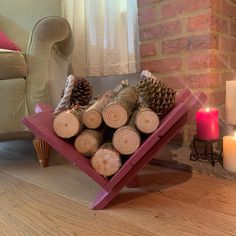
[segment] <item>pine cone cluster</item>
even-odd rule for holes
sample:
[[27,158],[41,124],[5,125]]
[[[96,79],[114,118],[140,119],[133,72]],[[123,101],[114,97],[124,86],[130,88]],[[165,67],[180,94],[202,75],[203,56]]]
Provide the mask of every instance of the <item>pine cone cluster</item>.
[[83,106],[88,105],[90,100],[91,100],[92,96],[92,88],[90,84],[87,80],[83,78],[78,77],[75,79],[77,79],[74,86],[70,99],[70,104],[71,106],[78,105]]
[[172,88],[167,85],[167,84],[163,83],[155,77],[153,75],[149,77],[142,77],[142,78],[138,84],[137,87],[139,94],[143,101],[147,106],[158,114],[160,118],[164,117],[175,105],[176,95],[176,91]]

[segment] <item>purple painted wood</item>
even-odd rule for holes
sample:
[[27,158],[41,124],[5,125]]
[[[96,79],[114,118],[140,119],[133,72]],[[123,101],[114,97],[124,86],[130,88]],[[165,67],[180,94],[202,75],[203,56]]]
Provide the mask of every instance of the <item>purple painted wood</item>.
[[131,188],[136,188],[138,185],[138,177],[136,174],[126,185],[126,187]]
[[35,110],[39,113],[23,119],[23,123],[37,136],[45,141],[75,165],[77,166],[89,176],[103,188],[101,192],[99,192],[93,205],[93,209],[102,209],[110,202],[125,185],[134,187],[137,183],[137,173],[144,165],[148,163],[153,156],[153,154],[160,150],[184,125],[195,113],[206,99],[205,95],[201,93],[194,95],[191,94],[189,90],[183,90],[177,98],[177,105],[162,121],[159,127],[141,146],[127,161],[120,170],[109,182],[104,178],[96,173],[90,165],[89,160],[85,157],[77,152],[71,144],[67,143],[63,140],[55,135],[52,126],[53,121],[52,108],[46,105],[40,104]]
[[90,165],[90,161],[85,157],[76,151],[72,144],[67,143],[62,139],[56,136],[53,130],[53,120],[52,109],[51,111],[47,111],[34,114],[28,117],[23,118],[23,123],[38,137],[46,142],[71,162],[78,167],[83,171],[96,182],[101,186],[105,186],[108,181],[103,177],[96,172]]
[[191,98],[189,90],[184,90],[177,98],[178,102],[177,106],[165,117],[156,131],[148,137],[142,145],[126,162],[118,172],[114,175],[105,188],[105,189],[109,191],[110,190],[123,178],[123,176],[127,174],[133,167],[145,154],[155,143],[157,143],[160,138],[159,137],[163,136],[166,131],[171,127],[186,113],[188,109],[187,105],[190,98]]
[[206,97],[207,96],[202,93],[200,93],[195,96],[197,97],[192,97],[188,104],[189,106],[188,112],[177,121],[174,126],[172,126],[160,140],[144,155],[140,161],[136,163],[130,171],[120,179],[119,183],[115,186],[109,191],[102,190],[98,195],[98,196],[92,206],[92,208],[98,210],[98,209],[102,209],[107,206],[107,205],[118,193],[124,186],[128,184],[131,179],[135,178],[135,175],[136,177],[138,171],[146,164],[150,161],[153,156],[154,153],[156,153],[161,150],[161,148],[173,138],[186,123],[187,122],[192,118],[195,113],[201,106],[201,101],[202,103],[206,101]]
[[35,108],[35,113],[46,112],[44,111],[49,111],[53,112],[53,109],[50,105],[42,103],[40,103],[36,105]]
[[95,210],[100,210],[106,207],[109,202],[116,196],[118,192],[116,191],[111,191],[113,190],[109,191],[109,192],[104,189],[101,189],[99,193],[97,194],[95,199],[91,206],[92,209]]
[[140,161],[136,163],[130,171],[125,175],[120,180],[112,189],[108,190],[103,190],[99,193],[94,202],[92,205],[92,209],[96,210],[100,210],[106,207],[110,202],[119,192],[125,185],[127,185],[130,180],[131,179],[135,177],[140,169],[144,167],[152,158],[154,153],[157,153],[173,136],[173,135],[177,134],[182,126],[186,124],[186,117],[188,116],[183,116],[170,131],[172,131],[171,136],[163,136],[161,140],[162,140],[161,145],[159,143],[160,141],[155,145],[144,155]]
[[191,94],[191,91],[187,89],[184,89],[180,91],[176,98],[176,105],[180,103],[180,102],[184,102]]

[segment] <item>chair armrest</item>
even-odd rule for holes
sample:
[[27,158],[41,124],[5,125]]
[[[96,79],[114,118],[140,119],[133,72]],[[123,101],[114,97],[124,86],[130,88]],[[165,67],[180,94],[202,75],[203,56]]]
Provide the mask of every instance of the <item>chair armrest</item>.
[[[41,19],[34,27],[31,34],[29,41],[26,62],[27,60],[27,98],[26,98],[28,107],[30,113],[34,113],[34,108],[37,103],[47,103],[52,105],[52,96],[52,87],[56,85],[57,93],[57,97],[63,87],[68,72],[69,56],[71,54],[73,47],[73,40],[70,25],[64,18],[54,16]],[[60,84],[59,88],[56,84]]]

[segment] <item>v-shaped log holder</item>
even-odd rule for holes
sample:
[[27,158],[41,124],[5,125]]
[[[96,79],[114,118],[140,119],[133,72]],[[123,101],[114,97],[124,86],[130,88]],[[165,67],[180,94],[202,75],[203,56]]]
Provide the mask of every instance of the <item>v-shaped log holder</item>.
[[77,152],[73,145],[66,142],[62,139],[56,136],[53,130],[53,118],[52,109],[43,109],[44,105],[42,106],[42,112],[23,118],[23,122],[35,135],[37,137],[43,140],[56,150],[72,163],[78,167],[103,188],[97,195],[91,209],[104,209],[109,203],[119,192],[124,186],[130,186],[136,182],[136,176],[139,170],[152,159],[153,155],[157,152],[174,137],[187,122],[194,117],[195,113],[202,105],[206,100],[206,95],[201,92],[193,94],[188,90],[182,90],[177,97],[176,106],[163,119],[158,129],[145,140],[137,151],[128,159],[117,173],[109,180],[100,175],[91,167],[89,159]]

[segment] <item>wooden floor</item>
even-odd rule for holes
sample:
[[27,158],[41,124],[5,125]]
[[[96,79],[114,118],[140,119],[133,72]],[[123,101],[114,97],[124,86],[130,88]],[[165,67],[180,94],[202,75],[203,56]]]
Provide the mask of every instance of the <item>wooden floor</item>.
[[[80,198],[73,200],[51,189],[47,189],[36,185],[14,176],[14,172],[8,172],[6,166],[2,167],[0,162],[0,236],[6,236],[20,235],[29,236],[40,235],[44,236],[49,235],[55,236],[64,235],[94,236],[99,235],[126,235],[130,236],[135,235],[205,235],[236,235],[236,183],[214,177],[205,176],[194,173],[171,170],[154,166],[145,168],[140,175],[138,180],[139,184],[139,188],[135,189],[125,189],[118,195],[107,209],[100,211],[93,211]],[[87,188],[85,194],[90,199],[95,196],[93,191]],[[57,185],[64,184],[57,180]],[[85,184],[92,186],[92,181]],[[78,189],[75,191],[84,191],[84,189]]]

